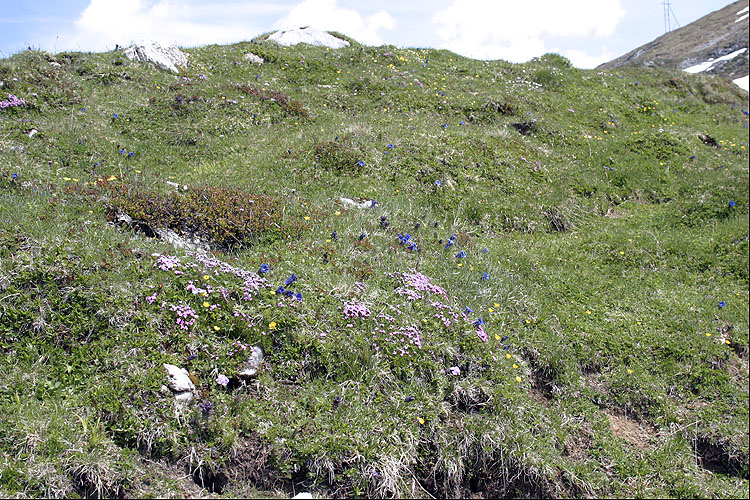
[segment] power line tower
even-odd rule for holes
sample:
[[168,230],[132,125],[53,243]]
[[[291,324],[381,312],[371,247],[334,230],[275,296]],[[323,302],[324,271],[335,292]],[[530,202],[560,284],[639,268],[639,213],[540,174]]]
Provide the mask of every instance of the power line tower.
[[678,28],[680,27],[679,23],[671,7],[671,0],[662,0],[663,11],[664,25],[664,32],[667,33],[672,31],[672,21],[673,19]]

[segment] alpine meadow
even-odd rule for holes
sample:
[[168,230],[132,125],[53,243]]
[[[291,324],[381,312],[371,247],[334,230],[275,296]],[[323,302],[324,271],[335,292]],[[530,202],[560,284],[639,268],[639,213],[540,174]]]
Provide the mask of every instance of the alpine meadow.
[[577,70],[561,55],[547,54],[522,64],[469,59],[445,50],[366,46],[335,32],[350,45],[337,49],[308,45],[282,46],[264,36],[232,45],[185,48],[189,65],[176,73],[126,59],[122,50],[100,53],[22,51],[0,62],[0,497],[287,498],[306,491],[316,497],[586,497],[749,497],[748,387],[748,94],[723,78],[656,68]]

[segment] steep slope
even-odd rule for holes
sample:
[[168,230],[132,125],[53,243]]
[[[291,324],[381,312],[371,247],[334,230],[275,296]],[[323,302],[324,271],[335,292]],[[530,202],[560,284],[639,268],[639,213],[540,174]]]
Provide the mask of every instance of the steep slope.
[[711,13],[685,26],[665,34],[646,44],[598,67],[602,69],[611,69],[626,66],[642,66],[680,69],[685,70],[705,62],[717,61],[713,64],[706,64],[701,70],[709,74],[722,76],[734,80],[748,75],[748,0],[739,0],[723,8]]

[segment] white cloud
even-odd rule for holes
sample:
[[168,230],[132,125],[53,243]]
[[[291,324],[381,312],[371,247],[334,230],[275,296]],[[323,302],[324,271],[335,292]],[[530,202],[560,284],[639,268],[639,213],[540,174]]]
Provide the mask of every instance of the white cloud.
[[591,69],[615,58],[618,54],[608,50],[602,50],[597,56],[580,50],[570,49],[560,50],[562,49],[553,49],[552,52],[559,53],[568,58],[575,67],[583,69]]
[[381,30],[391,30],[395,28],[396,24],[392,17],[387,12],[382,10],[364,18],[356,11],[338,6],[336,0],[304,0],[292,8],[290,12],[274,24],[274,29],[281,29],[298,28],[304,26],[312,26],[320,29],[338,31],[352,37],[362,43],[373,45],[381,45],[385,42],[377,32]]
[[455,0],[450,6],[434,14],[432,20],[442,41],[440,45],[461,54],[482,59],[499,58],[514,62],[521,62],[549,51],[544,41],[545,36],[564,37],[603,37],[612,34],[625,13],[618,0],[534,0],[520,1],[474,0]]
[[261,32],[261,28],[254,25],[253,20],[260,14],[281,13],[288,9],[273,3],[223,2],[219,4],[196,4],[188,0],[92,0],[74,24],[74,32],[60,35],[57,45],[58,50],[69,50],[100,51],[114,48],[115,44],[126,45],[133,41],[150,40],[183,46],[191,46],[212,43],[229,43],[251,38]]

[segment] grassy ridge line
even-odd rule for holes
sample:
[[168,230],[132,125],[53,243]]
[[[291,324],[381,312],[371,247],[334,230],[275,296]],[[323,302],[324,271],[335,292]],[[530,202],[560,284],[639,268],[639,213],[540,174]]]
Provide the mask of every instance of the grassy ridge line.
[[[2,87],[26,99],[27,106],[2,111],[2,328],[3,412],[19,416],[0,427],[4,458],[0,489],[37,495],[190,494],[190,482],[233,496],[314,488],[334,496],[401,495],[739,496],[747,493],[748,196],[746,95],[710,78],[652,71],[603,73],[576,70],[553,54],[523,65],[469,60],[444,51],[354,47],[341,50],[283,48],[267,43],[191,48],[191,70],[178,77],[133,65],[116,53],[55,56],[26,52],[0,62]],[[101,186],[121,182],[143,203],[160,209],[142,213],[188,231],[193,216],[166,181],[201,187],[202,193],[234,192],[249,198],[265,194],[286,207],[278,226],[302,231],[265,239],[218,257],[253,274],[262,263],[269,264],[268,281],[249,302],[241,299],[245,283],[216,270],[189,266],[181,277],[155,269],[152,253],[175,250],[106,223],[114,201]],[[188,367],[200,382],[199,402],[213,408],[180,417],[160,390],[163,361]],[[256,386],[217,385],[218,373],[234,378],[243,358],[232,352],[251,344],[264,345],[268,362]],[[399,294],[399,277],[415,268],[446,290],[448,310]],[[376,329],[404,338],[416,326],[423,345],[403,358]],[[217,209],[213,228],[222,231],[237,204],[209,194],[206,201]],[[170,306],[189,305],[199,317],[192,331],[182,330]],[[302,302],[270,294],[293,272]],[[342,196],[379,201],[372,210],[348,210],[336,201]],[[195,294],[185,287],[224,286],[229,296]],[[370,309],[369,317],[347,318],[343,310],[354,302]],[[250,49],[269,61],[259,69],[241,58]],[[395,238],[406,233],[419,250],[409,250]],[[482,317],[488,340],[483,343],[473,322]],[[144,460],[160,460],[164,469],[146,469]],[[711,136],[718,148],[701,143],[697,134]]]

